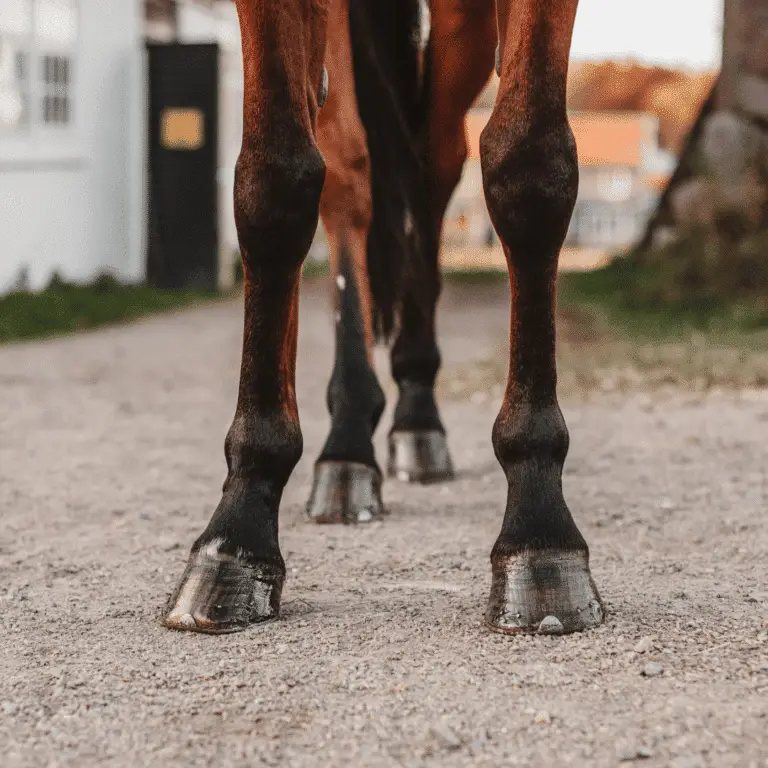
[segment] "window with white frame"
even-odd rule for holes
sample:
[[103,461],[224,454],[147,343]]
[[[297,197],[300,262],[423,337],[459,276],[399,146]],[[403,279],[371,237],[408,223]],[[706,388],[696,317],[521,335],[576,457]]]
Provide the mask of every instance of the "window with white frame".
[[0,132],[66,127],[73,121],[73,73],[77,42],[78,14],[77,0],[0,0]]

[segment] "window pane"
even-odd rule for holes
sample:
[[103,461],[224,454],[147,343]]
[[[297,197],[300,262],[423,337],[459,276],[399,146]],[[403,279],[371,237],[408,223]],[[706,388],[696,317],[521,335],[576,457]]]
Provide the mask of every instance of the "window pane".
[[75,0],[36,0],[35,27],[36,34],[43,42],[48,41],[61,43],[74,44],[77,32],[77,13]]
[[24,74],[25,53],[24,49],[25,41],[0,34],[0,130],[19,127],[25,120],[26,113],[25,104],[27,83]]
[[23,51],[16,51],[16,77],[17,81],[22,81],[26,79],[27,65],[27,54]]

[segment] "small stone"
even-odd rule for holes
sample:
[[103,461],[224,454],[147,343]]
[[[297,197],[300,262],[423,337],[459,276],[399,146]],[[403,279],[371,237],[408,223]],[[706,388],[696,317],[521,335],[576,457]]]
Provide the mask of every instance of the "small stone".
[[563,624],[554,616],[549,615],[545,617],[540,623],[537,632],[539,634],[555,635],[564,633]]
[[446,725],[442,724],[438,724],[431,727],[430,731],[435,740],[442,748],[450,750],[456,750],[461,748],[462,743],[458,736]]
[[654,642],[654,638],[651,636],[644,636],[638,641],[634,647],[634,652],[640,654],[650,652],[653,648]]
[[646,747],[634,748],[624,748],[619,751],[617,755],[619,762],[630,762],[645,759],[652,757],[652,751]]
[[642,675],[650,678],[658,676],[663,673],[663,669],[662,665],[657,662],[648,662],[644,667],[642,671]]
[[552,719],[550,715],[547,711],[540,711],[535,714],[534,719],[534,723],[538,725],[546,725],[551,723]]

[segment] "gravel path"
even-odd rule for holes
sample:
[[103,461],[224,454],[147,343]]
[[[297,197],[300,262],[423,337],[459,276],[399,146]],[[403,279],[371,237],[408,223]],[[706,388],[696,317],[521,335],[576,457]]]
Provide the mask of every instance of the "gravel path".
[[[506,487],[490,445],[490,428],[498,407],[498,382],[468,396],[458,376],[500,354],[507,324],[505,291],[497,287],[451,288],[442,315],[444,416],[460,478],[440,488],[385,486],[390,518],[363,528],[312,527],[302,520],[313,464],[328,428],[323,399],[332,353],[327,299],[314,282],[304,291],[298,376],[305,452],[284,496],[280,539],[289,570],[282,621],[240,634],[218,637],[169,633],[155,619],[182,569],[189,546],[209,518],[224,476],[223,440],[234,410],[241,330],[240,302],[226,303],[76,337],[0,349],[0,766],[225,766],[610,766],[637,761],[650,766],[768,766],[768,397],[757,391],[727,390],[692,395],[686,389],[597,392],[563,400],[572,440],[565,476],[566,496],[592,551],[593,572],[611,614],[605,627],[578,636],[509,638],[485,632],[480,622],[490,580],[488,556],[500,525]],[[387,420],[376,438],[383,459]]]

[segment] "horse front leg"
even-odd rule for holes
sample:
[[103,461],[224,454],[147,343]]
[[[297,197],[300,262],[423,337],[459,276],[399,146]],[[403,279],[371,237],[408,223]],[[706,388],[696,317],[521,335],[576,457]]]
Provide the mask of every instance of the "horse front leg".
[[571,36],[578,0],[497,0],[497,21],[500,34],[501,84],[493,114],[480,139],[485,194],[491,218],[504,246],[511,285],[510,363],[506,391],[493,432],[493,447],[508,479],[507,506],[502,528],[491,555],[493,579],[486,620],[491,629],[502,632],[569,632],[594,627],[603,621],[602,603],[590,574],[588,547],[564,501],[561,476],[570,438],[556,396],[555,335],[555,288],[558,257],[574,206],[579,182],[575,142],[567,120],[565,90]]
[[328,73],[328,97],[318,119],[318,142],[328,167],[320,208],[330,245],[332,285],[335,301],[336,344],[334,365],[327,392],[327,403],[331,418],[330,432],[315,466],[314,484],[307,507],[307,515],[312,521],[324,523],[348,523],[369,522],[382,514],[381,473],[375,457],[372,439],[385,405],[384,395],[372,365],[373,330],[371,298],[367,267],[367,240],[372,214],[370,161],[365,130],[361,121],[356,98],[350,33],[348,0],[331,0],[329,11],[329,37],[325,61]]
[[283,489],[303,450],[295,393],[295,373],[300,269],[316,230],[320,197],[326,168],[313,138],[323,79],[326,15],[324,0],[237,0],[244,56],[244,135],[235,177],[235,214],[244,270],[245,324],[239,391],[234,420],[224,444],[228,470],[221,500],[207,528],[193,545],[186,570],[166,609],[165,623],[168,628],[218,633],[236,631],[278,615],[285,568],[278,542],[278,510]]

